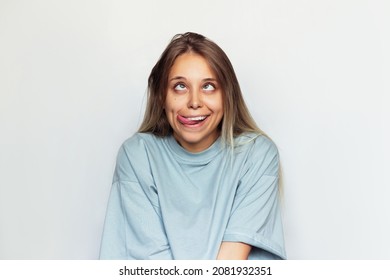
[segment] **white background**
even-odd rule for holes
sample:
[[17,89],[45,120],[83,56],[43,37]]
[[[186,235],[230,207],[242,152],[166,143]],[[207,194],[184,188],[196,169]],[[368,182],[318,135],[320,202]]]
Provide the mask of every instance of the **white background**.
[[389,1],[369,0],[290,1],[284,0],[198,1],[114,1],[80,0],[56,1],[0,0],[0,259],[97,259],[102,228],[117,150],[122,142],[136,131],[142,118],[148,74],[173,34],[189,31],[201,33],[212,39],[224,49],[234,65],[247,103],[258,124],[278,145],[284,170],[284,218],[287,253],[290,259],[390,259],[390,180],[385,171],[390,165],[389,101],[390,79]]

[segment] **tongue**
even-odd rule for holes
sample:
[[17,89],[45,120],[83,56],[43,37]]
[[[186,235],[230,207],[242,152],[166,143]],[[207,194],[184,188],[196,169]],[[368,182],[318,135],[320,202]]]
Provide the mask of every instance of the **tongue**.
[[179,121],[183,124],[188,125],[194,125],[199,123],[203,121],[201,120],[190,120],[182,116],[178,115],[177,117]]

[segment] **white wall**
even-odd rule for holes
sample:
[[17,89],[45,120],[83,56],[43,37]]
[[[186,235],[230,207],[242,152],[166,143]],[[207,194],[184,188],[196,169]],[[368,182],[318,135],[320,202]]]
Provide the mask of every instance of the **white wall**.
[[160,54],[174,34],[187,31],[196,31],[214,40],[226,51],[235,67],[247,102],[258,123],[278,144],[284,169],[285,191],[284,216],[288,256],[292,259],[390,259],[390,181],[384,170],[390,166],[389,99],[390,79],[389,1],[357,0],[303,1],[262,0],[240,1],[172,1],[96,1],[88,0],[54,1],[0,0],[0,259],[94,259],[98,257],[100,238],[116,154],[120,144],[136,130],[141,118],[148,74]]

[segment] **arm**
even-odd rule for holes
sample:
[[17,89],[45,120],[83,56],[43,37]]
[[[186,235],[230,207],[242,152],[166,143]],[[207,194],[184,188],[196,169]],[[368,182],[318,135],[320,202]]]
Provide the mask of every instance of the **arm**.
[[217,258],[217,260],[247,260],[252,247],[249,245],[244,243],[238,242],[222,242],[220,248]]
[[236,193],[228,224],[223,238],[223,242],[239,242],[253,246],[249,253],[248,259],[281,259],[285,258],[283,231],[278,197],[279,163],[279,158],[277,150],[273,143],[264,138],[257,138],[249,155]]
[[[168,241],[165,232],[159,207],[157,191],[150,186],[153,182],[141,183],[137,180],[136,173],[142,178],[149,176],[147,171],[143,173],[140,171],[147,170],[143,162],[144,158],[134,154],[129,154],[122,148],[119,152],[114,178],[107,209],[105,222],[101,245],[100,259],[173,259]],[[136,169],[133,168],[134,164],[131,160],[137,163]],[[131,149],[136,151],[141,150],[136,147]]]

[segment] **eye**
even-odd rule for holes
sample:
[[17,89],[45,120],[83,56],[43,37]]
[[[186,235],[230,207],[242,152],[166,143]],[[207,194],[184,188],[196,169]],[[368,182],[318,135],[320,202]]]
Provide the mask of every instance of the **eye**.
[[208,83],[203,86],[203,90],[208,91],[212,91],[216,89],[216,88],[213,84],[209,83]]
[[180,83],[178,83],[174,85],[174,90],[179,91],[185,91],[187,89],[185,85],[186,84]]

